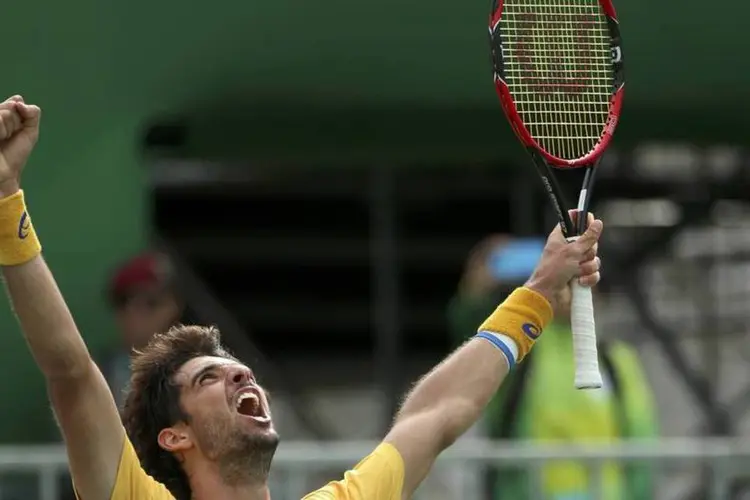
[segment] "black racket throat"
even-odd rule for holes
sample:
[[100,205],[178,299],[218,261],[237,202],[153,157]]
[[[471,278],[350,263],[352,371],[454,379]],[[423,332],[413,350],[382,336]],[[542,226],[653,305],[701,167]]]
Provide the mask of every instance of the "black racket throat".
[[568,208],[575,208],[567,200],[559,183],[555,176],[554,169],[535,148],[528,148],[529,153],[536,167],[544,188],[552,204],[566,238],[583,234],[587,228],[587,221],[594,181],[596,168],[599,160],[593,164],[585,167],[584,177],[575,209],[584,216],[577,216],[575,221],[569,216]]

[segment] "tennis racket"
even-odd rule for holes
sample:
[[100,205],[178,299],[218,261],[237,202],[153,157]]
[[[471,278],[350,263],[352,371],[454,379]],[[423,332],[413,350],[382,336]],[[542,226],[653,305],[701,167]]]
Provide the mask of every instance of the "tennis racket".
[[[623,63],[619,25],[611,0],[493,0],[489,29],[495,85],[503,109],[515,133],[531,156],[568,241],[573,241],[585,231],[595,172],[600,158],[612,138],[621,110],[624,86]],[[599,388],[603,385],[598,363],[595,326],[591,290],[573,281],[572,288],[571,321],[576,369],[575,386],[579,389]],[[575,219],[569,216],[561,189],[555,177],[555,171],[585,168],[583,184],[578,198]]]

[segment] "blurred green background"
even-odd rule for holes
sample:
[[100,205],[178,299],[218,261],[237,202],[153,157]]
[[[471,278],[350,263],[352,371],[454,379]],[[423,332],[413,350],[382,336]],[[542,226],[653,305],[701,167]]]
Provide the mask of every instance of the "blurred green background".
[[[147,123],[158,116],[184,116],[194,124],[185,154],[224,154],[300,162],[423,161],[496,158],[523,154],[502,119],[491,82],[486,39],[487,2],[407,1],[354,2],[347,0],[248,2],[222,0],[189,6],[175,0],[120,2],[38,0],[4,4],[1,94],[20,93],[44,109],[42,139],[25,179],[29,202],[50,263],[93,351],[115,341],[111,320],[100,293],[112,264],[143,246],[147,238],[146,169],[139,145]],[[626,148],[644,137],[743,141],[748,104],[744,98],[750,74],[742,65],[748,4],[715,0],[711,11],[725,14],[708,24],[698,2],[636,0],[618,3],[623,30],[627,74],[626,107],[615,144]],[[43,385],[7,307],[2,305],[0,364],[6,382],[0,385],[0,400],[14,402],[14,410],[1,412],[0,441],[48,441],[58,436],[41,393]]]

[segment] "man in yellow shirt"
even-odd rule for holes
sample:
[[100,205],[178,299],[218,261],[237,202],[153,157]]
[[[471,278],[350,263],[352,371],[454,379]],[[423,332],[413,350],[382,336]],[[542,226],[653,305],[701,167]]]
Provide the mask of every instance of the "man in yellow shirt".
[[[48,393],[66,443],[72,477],[80,500],[269,500],[267,477],[278,441],[266,395],[250,369],[223,350],[217,330],[198,326],[180,326],[158,336],[134,358],[131,384],[121,419],[103,376],[92,359],[45,262],[20,187],[20,174],[38,138],[41,110],[16,95],[0,104],[0,266],[18,319],[36,361],[46,380]],[[341,479],[305,497],[309,500],[400,500],[410,498],[429,471],[438,455],[477,421],[509,370],[525,357],[552,316],[552,304],[573,278],[590,287],[599,281],[599,260],[595,253],[603,224],[590,216],[589,231],[577,241],[568,245],[557,228],[550,235],[536,270],[525,286],[518,289],[480,326],[477,334],[422,378],[407,397],[383,443]]]

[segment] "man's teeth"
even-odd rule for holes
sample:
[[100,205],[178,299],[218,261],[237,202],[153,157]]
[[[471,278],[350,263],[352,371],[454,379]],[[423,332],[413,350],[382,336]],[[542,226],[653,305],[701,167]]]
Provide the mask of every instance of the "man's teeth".
[[251,398],[255,400],[256,399],[254,395],[250,393],[247,393],[243,394],[238,398],[236,406],[239,408],[243,401],[247,399]]

